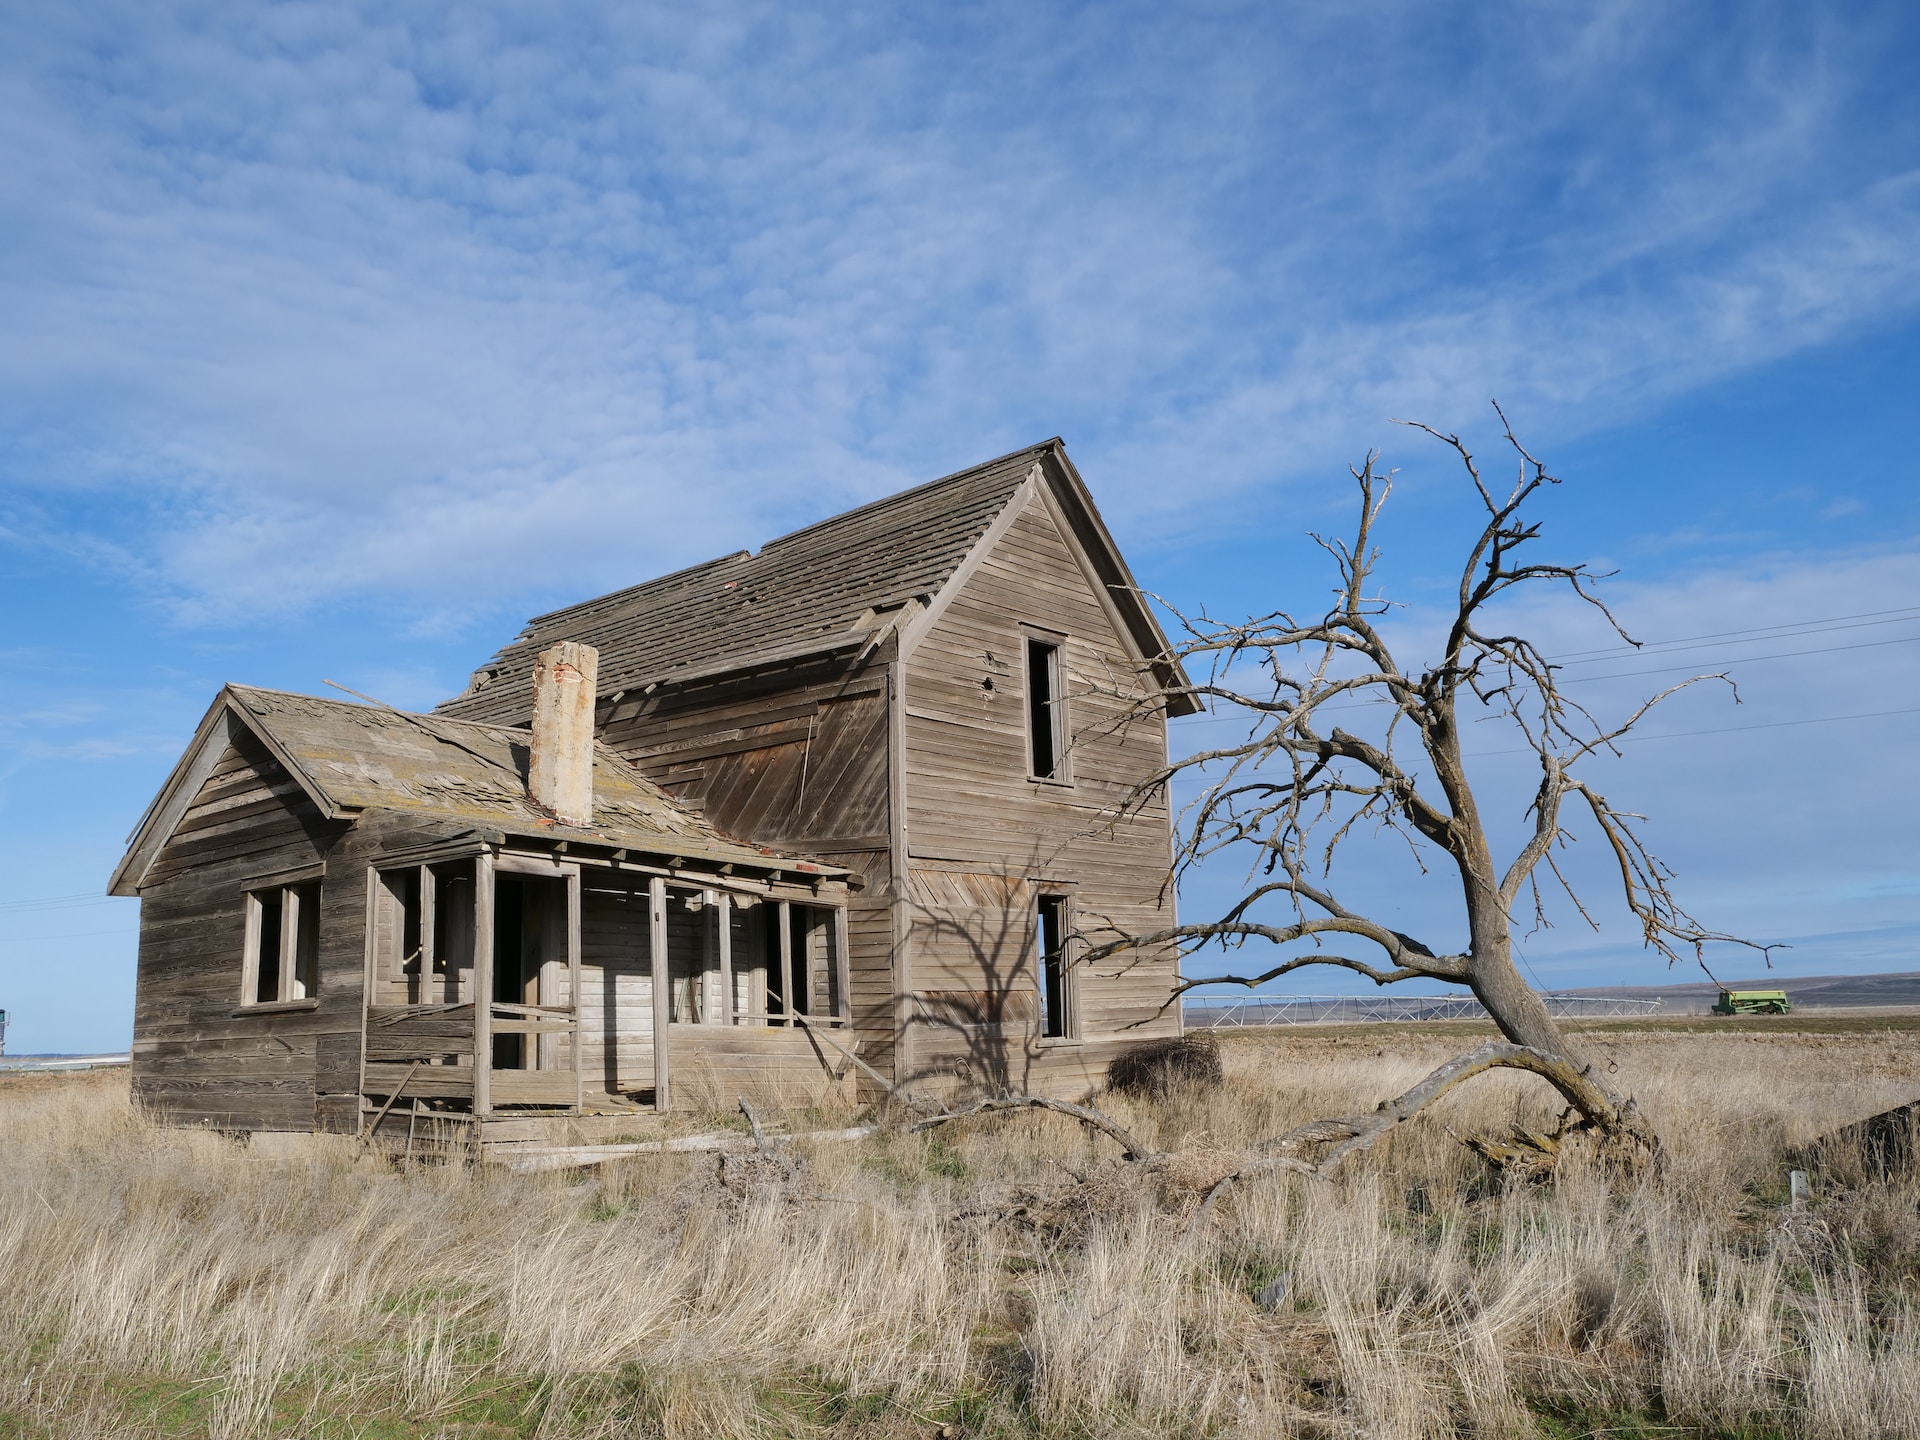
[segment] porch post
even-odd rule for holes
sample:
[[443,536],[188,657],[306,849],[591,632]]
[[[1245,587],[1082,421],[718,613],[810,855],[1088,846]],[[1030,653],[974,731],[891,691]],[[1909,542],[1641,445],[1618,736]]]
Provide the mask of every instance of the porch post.
[[475,919],[474,930],[473,1111],[477,1117],[491,1112],[490,1080],[492,1045],[491,1011],[493,980],[495,874],[493,853],[484,850],[475,860]]
[[655,1106],[657,1112],[666,1113],[670,1107],[669,1039],[671,1006],[671,977],[668,945],[665,878],[656,876],[650,882],[650,926],[651,996]]
[[419,918],[420,942],[418,967],[420,1004],[433,1003],[442,997],[433,993],[434,988],[436,907],[435,879],[431,866],[423,864],[418,869]]
[[843,904],[832,908],[832,933],[834,945],[834,971],[839,1000],[838,1013],[844,1024],[850,1029],[852,1020],[847,908]]
[[736,1005],[732,961],[731,934],[732,904],[730,895],[723,890],[719,895],[716,907],[718,961],[722,998],[721,1023],[730,1026],[735,1023]]
[[792,932],[789,902],[782,900],[777,902],[778,952],[778,990],[783,1000],[783,1021],[790,1029],[796,1023],[793,1017],[798,1012],[794,993],[792,957]]
[[566,940],[569,980],[569,1002],[571,1013],[571,1042],[570,1057],[575,1076],[574,1093],[574,1114],[584,1113],[584,1073],[583,1054],[581,922],[583,876],[577,867],[566,878]]

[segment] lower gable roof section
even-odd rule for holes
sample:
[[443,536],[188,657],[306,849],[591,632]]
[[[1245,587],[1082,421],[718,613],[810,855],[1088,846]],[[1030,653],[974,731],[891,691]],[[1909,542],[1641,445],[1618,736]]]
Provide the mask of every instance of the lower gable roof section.
[[112,894],[133,895],[228,744],[250,734],[275,757],[328,819],[350,819],[375,809],[519,837],[569,840],[661,855],[714,867],[727,865],[841,877],[845,871],[761,847],[725,834],[671,797],[603,745],[595,744],[593,822],[583,828],[562,824],[530,798],[526,788],[529,731],[243,686],[229,685],[217,697],[186,752],[137,827],[108,888]]

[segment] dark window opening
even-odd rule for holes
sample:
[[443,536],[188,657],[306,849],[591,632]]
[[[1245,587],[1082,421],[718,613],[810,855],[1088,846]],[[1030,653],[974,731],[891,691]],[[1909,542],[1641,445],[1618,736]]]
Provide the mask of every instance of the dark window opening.
[[379,871],[378,913],[375,924],[376,977],[384,987],[383,1001],[393,1003],[435,1003],[472,997],[461,994],[461,972],[471,970],[474,934],[474,863],[468,860]]
[[[813,1013],[812,928],[811,907],[800,904],[769,903],[763,907],[766,913],[768,970],[768,1011],[770,1018]],[[781,965],[780,917],[784,908],[787,917],[786,942],[786,965]]]
[[788,908],[789,942],[789,965],[786,988],[793,1010],[803,1015],[811,1014],[814,1008],[811,937],[812,932],[810,907],[791,903]]
[[1037,969],[1042,995],[1043,1038],[1066,1038],[1069,1033],[1069,1014],[1064,944],[1065,899],[1059,896],[1043,896],[1038,899],[1036,933]]
[[[502,874],[495,879],[493,1000],[511,1006],[539,1006],[557,1003],[549,988],[561,978],[553,969],[566,966],[566,883],[563,879]],[[495,1070],[556,1068],[557,1047],[543,1036],[500,1032],[497,1018],[492,1050]]]
[[282,947],[283,900],[281,891],[277,889],[257,893],[255,899],[258,909],[256,933],[254,993],[247,998],[253,1003],[274,1003],[280,999],[279,988],[280,959]]
[[246,958],[249,977],[242,996],[244,1004],[268,1004],[314,997],[318,992],[319,881],[256,890],[249,894],[251,951]]
[[1031,772],[1035,778],[1058,779],[1062,758],[1059,682],[1059,649],[1057,645],[1029,638],[1026,645],[1028,713],[1031,753]]
[[[794,1016],[831,1018],[846,1013],[840,973],[841,963],[834,909],[794,902],[769,902],[760,907],[766,914],[765,948],[767,1017],[772,1024],[791,1023]],[[785,960],[782,964],[780,914],[786,913]]]

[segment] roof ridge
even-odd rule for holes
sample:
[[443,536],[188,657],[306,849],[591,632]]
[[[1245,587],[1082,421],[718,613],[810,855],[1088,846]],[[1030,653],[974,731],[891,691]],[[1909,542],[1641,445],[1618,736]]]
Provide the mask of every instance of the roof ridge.
[[518,718],[525,709],[524,676],[534,653],[557,638],[576,639],[600,649],[602,692],[621,689],[636,676],[660,678],[717,660],[790,647],[854,627],[863,607],[891,606],[913,595],[937,594],[1031,471],[1063,451],[1056,436],[845,510],[767,541],[755,552],[738,551],[534,617],[475,671],[466,689],[436,705],[435,714]]
[[697,573],[733,561],[762,559],[772,550],[828,526],[842,523],[868,512],[874,512],[908,501],[938,487],[981,474],[1007,462],[1028,455],[1040,455],[1061,442],[1056,436],[903,490],[883,496],[766,540],[755,550],[742,549],[643,580],[632,585],[530,617],[523,627],[523,632],[601,604],[609,606],[651,588],[694,577]]
[[1058,442],[1058,436],[1037,444],[1019,448],[995,458],[882,497],[827,517],[767,541],[754,553],[756,559],[772,548],[829,525],[837,524],[865,512],[904,502],[940,486],[975,476],[1023,456],[1041,454]]

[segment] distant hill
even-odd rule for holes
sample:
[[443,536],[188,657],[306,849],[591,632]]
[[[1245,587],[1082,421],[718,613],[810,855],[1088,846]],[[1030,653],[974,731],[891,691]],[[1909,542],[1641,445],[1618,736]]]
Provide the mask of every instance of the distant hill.
[[[1765,975],[1728,981],[1731,989],[1784,989],[1794,1005],[1803,1007],[1850,1008],[1877,1006],[1920,1006],[1920,971],[1885,974],[1791,977]],[[1705,1011],[1717,1000],[1718,988],[1710,982],[1702,981],[1663,986],[1629,986],[1597,987],[1558,992],[1584,996],[1661,999],[1665,1010],[1679,1013]]]

